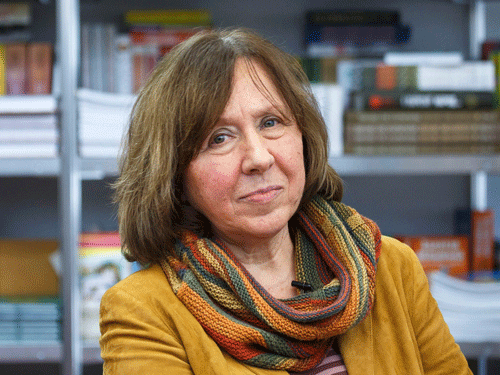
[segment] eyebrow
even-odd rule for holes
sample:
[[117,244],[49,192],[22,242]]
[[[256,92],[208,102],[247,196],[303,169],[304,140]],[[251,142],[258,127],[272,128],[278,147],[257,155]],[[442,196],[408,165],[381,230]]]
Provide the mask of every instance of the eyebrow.
[[[276,105],[271,103],[265,107],[260,109],[254,113],[252,113],[253,118],[257,119],[263,117],[268,114],[273,114],[271,113],[277,112],[287,120],[289,120],[293,117],[290,111],[286,105],[276,102]],[[216,124],[219,124],[220,122],[229,124],[234,122],[231,117],[229,117],[222,115],[218,120]]]

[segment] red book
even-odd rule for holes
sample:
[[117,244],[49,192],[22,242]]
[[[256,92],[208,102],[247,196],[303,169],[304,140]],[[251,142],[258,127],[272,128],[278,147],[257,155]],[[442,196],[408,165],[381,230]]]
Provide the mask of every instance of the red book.
[[15,43],[11,44],[7,44],[5,48],[5,63],[6,72],[5,70],[6,82],[6,95],[19,95],[26,94],[26,66],[27,62],[26,55],[26,45],[23,43]]
[[38,42],[40,43],[32,43],[28,45],[27,52],[27,94],[41,94],[46,95],[51,93],[52,75],[53,51],[52,45],[49,43]]

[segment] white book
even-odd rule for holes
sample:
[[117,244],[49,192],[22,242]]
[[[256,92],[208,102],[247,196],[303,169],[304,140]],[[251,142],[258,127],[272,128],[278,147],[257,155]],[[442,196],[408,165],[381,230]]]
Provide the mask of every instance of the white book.
[[50,113],[56,113],[58,106],[58,102],[55,96],[49,95],[10,95],[0,97],[0,114],[27,114]]
[[42,142],[51,142],[56,143],[59,138],[58,130],[54,128],[42,129],[31,129],[27,128],[23,129],[4,129],[0,128],[0,143],[27,142],[35,142],[33,143]]
[[461,52],[388,52],[384,54],[384,63],[388,65],[398,66],[431,65],[436,65],[440,66],[444,65],[448,66],[461,64],[464,60]]
[[115,39],[115,51],[114,55],[115,63],[115,68],[113,73],[115,76],[114,92],[121,94],[133,94],[133,47],[128,34],[120,34]]
[[344,91],[341,85],[324,83],[313,83],[311,86],[313,93],[318,103],[322,115],[325,121],[327,127],[329,140],[329,155],[330,157],[343,155],[343,126],[344,96]]
[[495,67],[493,61],[469,61],[459,65],[447,66],[427,66],[423,65],[418,67],[417,72],[417,87],[423,91],[486,91],[493,92],[496,86]]
[[58,122],[56,114],[11,114],[7,115],[3,114],[5,115],[0,115],[0,130],[15,129],[13,130],[36,129],[57,129],[57,124]]
[[58,156],[58,145],[54,143],[10,143],[0,143],[0,158],[54,158]]

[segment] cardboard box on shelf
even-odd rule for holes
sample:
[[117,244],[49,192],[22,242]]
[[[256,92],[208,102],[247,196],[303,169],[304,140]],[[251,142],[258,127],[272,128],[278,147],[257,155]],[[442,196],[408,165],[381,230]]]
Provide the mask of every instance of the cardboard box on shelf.
[[58,249],[58,241],[46,239],[0,239],[0,296],[51,296],[59,294],[59,279],[54,270],[49,260],[49,256]]

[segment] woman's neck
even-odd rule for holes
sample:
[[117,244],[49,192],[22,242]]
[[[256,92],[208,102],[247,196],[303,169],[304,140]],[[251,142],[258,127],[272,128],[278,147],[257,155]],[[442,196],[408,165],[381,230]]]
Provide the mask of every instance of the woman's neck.
[[287,227],[281,232],[269,239],[255,239],[251,242],[247,241],[243,244],[233,242],[229,239],[218,236],[231,251],[238,260],[255,279],[273,296],[280,299],[289,298],[294,296],[298,293],[295,288],[291,286],[291,282],[295,279],[294,245]]

